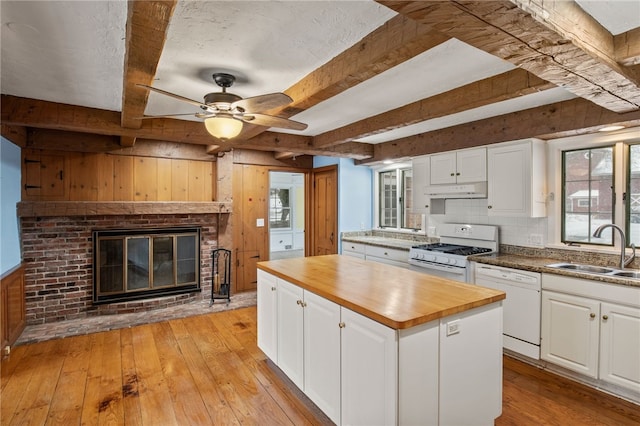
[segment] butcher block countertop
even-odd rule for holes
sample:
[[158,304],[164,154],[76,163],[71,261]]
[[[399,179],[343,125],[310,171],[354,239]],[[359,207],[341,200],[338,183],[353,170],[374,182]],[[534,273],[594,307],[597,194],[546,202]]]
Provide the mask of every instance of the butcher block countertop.
[[265,271],[394,329],[404,329],[471,309],[499,301],[505,298],[505,293],[497,290],[461,283],[398,267],[341,255],[328,255],[258,262],[258,269]]

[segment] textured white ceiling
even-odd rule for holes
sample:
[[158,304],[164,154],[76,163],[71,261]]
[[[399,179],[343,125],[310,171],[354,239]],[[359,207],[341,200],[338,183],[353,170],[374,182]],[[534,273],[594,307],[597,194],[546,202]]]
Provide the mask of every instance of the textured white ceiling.
[[[370,0],[352,1],[180,1],[172,18],[165,47],[159,63],[154,86],[198,101],[207,93],[219,90],[210,77],[213,72],[226,71],[239,78],[230,91],[244,97],[283,91],[394,16],[394,12]],[[121,111],[127,1],[1,1],[0,3],[1,31],[1,93],[10,95],[117,111]],[[443,44],[307,110],[293,118],[310,124],[304,134],[314,135],[513,68],[511,64],[455,40]],[[363,139],[374,143],[566,99],[573,96],[562,89],[557,89],[437,119]],[[640,0],[598,1],[579,0],[579,4],[614,34],[640,26]],[[146,114],[155,115],[196,112],[197,107],[151,92]]]
[[617,35],[635,28],[640,27],[640,0],[576,0],[582,9],[588,13],[610,32],[614,35]]

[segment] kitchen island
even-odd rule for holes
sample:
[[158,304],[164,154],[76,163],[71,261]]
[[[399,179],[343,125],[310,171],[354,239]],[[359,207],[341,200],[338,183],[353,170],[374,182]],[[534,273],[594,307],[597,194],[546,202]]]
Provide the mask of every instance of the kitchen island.
[[505,293],[495,290],[448,280],[401,268],[339,255],[330,255],[262,262],[258,262],[258,346],[318,407],[337,424],[389,425],[398,424],[491,424],[501,414],[502,398],[502,303]]

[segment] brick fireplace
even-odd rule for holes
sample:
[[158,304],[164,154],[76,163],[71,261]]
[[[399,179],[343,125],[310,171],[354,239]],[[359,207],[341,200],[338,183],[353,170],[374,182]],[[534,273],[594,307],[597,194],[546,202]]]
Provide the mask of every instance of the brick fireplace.
[[[30,209],[31,205],[23,202],[19,204],[18,212],[20,217],[22,253],[25,273],[26,319],[29,325],[46,323],[92,316],[145,311],[192,302],[209,296],[211,289],[211,252],[218,247],[220,228],[226,224],[228,215],[216,208],[214,213],[200,212],[201,208],[194,212],[180,213],[170,212],[176,208],[165,209],[159,213],[137,213],[149,209],[112,209],[109,205],[109,214],[103,214],[105,205],[101,204],[94,208],[69,211],[70,202],[56,215],[56,209],[60,210],[60,203],[40,202],[36,212]],[[154,297],[146,299],[100,304],[93,304],[93,249],[92,232],[97,229],[177,228],[178,227],[197,227],[200,231],[200,291]],[[52,211],[45,204],[56,204]],[[125,215],[112,212],[126,210]],[[39,215],[46,210],[47,216]]]

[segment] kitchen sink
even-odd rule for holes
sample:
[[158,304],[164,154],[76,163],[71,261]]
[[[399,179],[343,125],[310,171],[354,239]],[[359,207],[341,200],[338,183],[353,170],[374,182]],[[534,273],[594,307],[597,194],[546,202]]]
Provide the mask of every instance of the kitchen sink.
[[640,279],[640,271],[631,271],[621,270],[617,270],[610,274],[610,275],[618,277],[632,278],[636,279]]
[[581,264],[563,263],[545,265],[549,267],[558,269],[571,270],[578,272],[590,273],[601,274],[605,274],[614,272],[615,270],[611,268],[603,267],[592,265]]
[[547,267],[557,269],[572,271],[591,274],[615,277],[635,279],[640,279],[640,270],[631,270],[617,269],[593,265],[568,263],[556,263],[546,265]]

